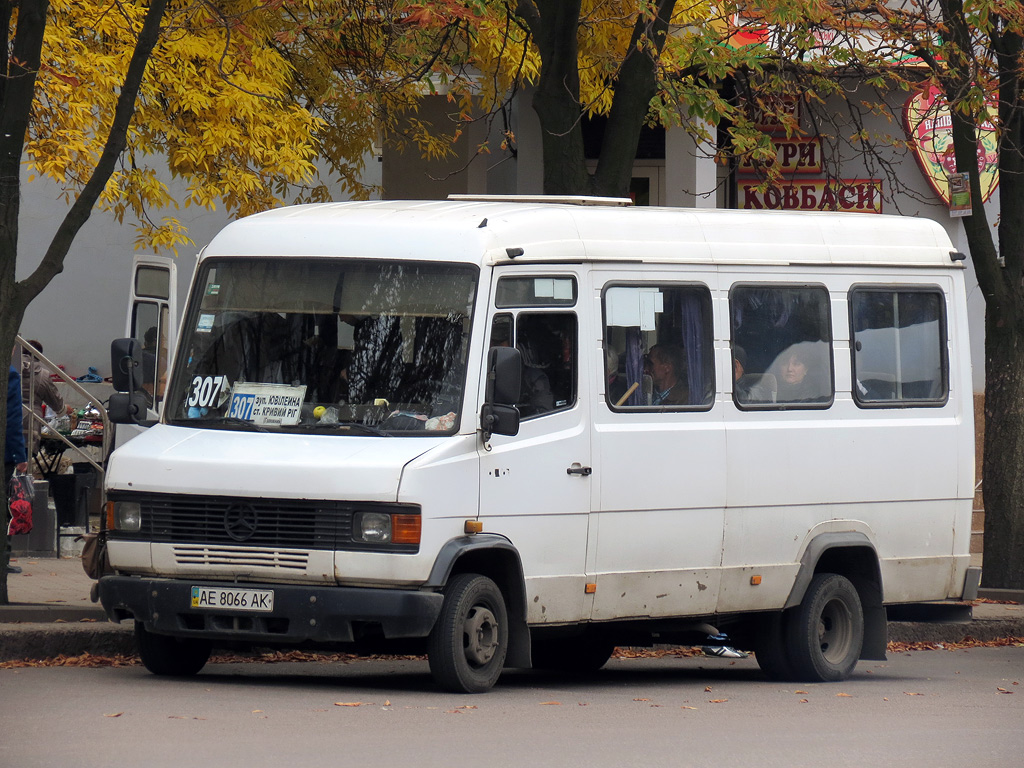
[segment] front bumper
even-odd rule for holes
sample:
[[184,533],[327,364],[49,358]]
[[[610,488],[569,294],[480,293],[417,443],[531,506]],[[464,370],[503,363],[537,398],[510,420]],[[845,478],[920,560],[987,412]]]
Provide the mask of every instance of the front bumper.
[[[144,624],[146,630],[160,634],[259,644],[342,643],[355,642],[366,632],[389,639],[427,637],[440,613],[443,597],[440,593],[409,590],[249,583],[241,584],[196,580],[142,578],[130,576],[105,576],[99,582],[100,600],[109,618],[116,623],[131,617]],[[192,586],[239,587],[247,589],[272,589],[274,593],[274,611],[255,613],[218,609],[193,609],[190,604]]]

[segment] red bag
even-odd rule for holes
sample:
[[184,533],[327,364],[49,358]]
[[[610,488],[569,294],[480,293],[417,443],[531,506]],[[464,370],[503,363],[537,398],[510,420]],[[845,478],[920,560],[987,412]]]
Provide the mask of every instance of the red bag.
[[32,520],[32,501],[34,497],[34,487],[32,477],[26,474],[16,474],[11,478],[9,501],[11,517],[7,534],[9,536],[31,533],[33,525]]

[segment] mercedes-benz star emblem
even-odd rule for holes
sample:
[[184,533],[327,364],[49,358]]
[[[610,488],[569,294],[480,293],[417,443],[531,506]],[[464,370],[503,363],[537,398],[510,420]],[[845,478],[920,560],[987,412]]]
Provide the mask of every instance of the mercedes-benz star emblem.
[[256,511],[252,506],[239,504],[230,506],[224,515],[224,528],[229,537],[235,541],[242,542],[249,540],[256,532],[258,519]]

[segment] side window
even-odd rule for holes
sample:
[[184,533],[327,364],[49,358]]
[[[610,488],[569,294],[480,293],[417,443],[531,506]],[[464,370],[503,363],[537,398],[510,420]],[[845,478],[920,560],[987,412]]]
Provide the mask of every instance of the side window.
[[833,398],[834,384],[831,360],[831,335],[829,297],[825,287],[772,285],[736,285],[730,293],[734,401],[741,408],[829,407]]
[[948,396],[948,365],[946,357],[946,332],[943,294],[939,290],[856,287],[850,291],[850,303],[853,355],[853,395],[860,406],[942,405]]
[[571,407],[575,404],[577,395],[577,320],[574,312],[531,312],[527,311],[516,314],[500,314],[492,320],[490,346],[515,346],[522,355],[522,387],[518,407],[522,418],[530,418]]
[[604,293],[605,394],[607,404],[613,409],[650,408],[672,409],[709,408],[713,402],[714,392],[713,341],[710,291],[703,286],[660,284],[610,286]]
[[162,400],[166,384],[169,323],[168,319],[169,313],[167,305],[161,302],[136,301],[133,310],[132,329],[136,338],[142,339],[143,372],[143,388],[146,393],[150,403],[158,403]]

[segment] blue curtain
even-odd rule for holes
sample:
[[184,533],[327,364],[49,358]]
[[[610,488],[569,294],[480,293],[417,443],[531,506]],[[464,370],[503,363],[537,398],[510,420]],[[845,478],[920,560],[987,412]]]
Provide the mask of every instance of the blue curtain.
[[628,327],[626,331],[625,368],[627,389],[636,382],[637,386],[627,400],[626,405],[631,406],[639,406],[644,405],[642,394],[642,381],[644,369],[644,353],[642,337],[638,327]]
[[687,381],[690,404],[704,404],[711,383],[706,380],[705,362],[708,351],[705,347],[706,332],[700,292],[691,290],[677,291],[671,289],[665,292],[665,311],[681,331],[679,342],[684,350],[687,362]]

